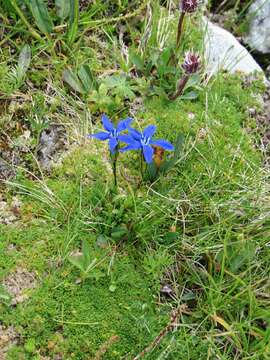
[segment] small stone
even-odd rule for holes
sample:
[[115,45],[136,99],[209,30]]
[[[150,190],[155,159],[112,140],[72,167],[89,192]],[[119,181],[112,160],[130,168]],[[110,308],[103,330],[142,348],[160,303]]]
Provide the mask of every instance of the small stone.
[[160,292],[165,295],[171,296],[173,293],[173,292],[172,288],[168,285],[164,285],[161,289]]
[[255,117],[257,113],[255,108],[249,108],[248,111],[250,117]]
[[264,72],[245,47],[243,47],[235,37],[231,33],[217,25],[204,18],[205,30],[205,37],[204,42],[205,48],[205,52],[206,72],[211,76],[221,70],[225,70],[231,73],[240,72],[244,74],[251,74],[255,72],[261,73],[265,81]]

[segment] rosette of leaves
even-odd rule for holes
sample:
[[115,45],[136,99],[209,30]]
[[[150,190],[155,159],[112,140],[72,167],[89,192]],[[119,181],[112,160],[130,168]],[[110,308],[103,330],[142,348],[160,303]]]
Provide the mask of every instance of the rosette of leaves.
[[24,83],[26,78],[26,74],[30,66],[31,60],[31,50],[30,46],[26,44],[22,48],[19,54],[18,61],[16,65],[8,69],[3,81],[4,84],[1,85],[2,91],[8,95],[12,93],[21,88]]
[[70,255],[68,258],[69,262],[80,271],[81,275],[81,279],[84,280],[90,278],[97,280],[98,280],[105,275],[104,274],[98,267],[100,264],[97,257],[93,255],[93,250],[92,252],[89,244],[86,240],[82,240],[82,248],[80,253]]
[[124,105],[124,101],[128,100],[132,101],[136,96],[136,92],[139,90],[137,84],[131,81],[126,74],[120,74],[109,76],[99,80],[95,78],[88,65],[82,65],[77,71],[70,69],[66,69],[63,74],[64,81],[75,91],[82,95],[83,98],[88,102],[91,109],[94,112],[98,111],[108,113],[113,111]]

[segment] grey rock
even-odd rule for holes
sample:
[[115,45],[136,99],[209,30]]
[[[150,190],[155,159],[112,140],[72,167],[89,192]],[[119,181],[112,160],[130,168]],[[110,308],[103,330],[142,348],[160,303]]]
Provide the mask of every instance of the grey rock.
[[225,70],[230,73],[241,72],[245,74],[251,74],[255,72],[263,73],[262,68],[257,63],[245,47],[243,47],[235,37],[231,33],[217,25],[204,18],[205,34],[205,38],[204,42],[205,48],[205,52],[206,70],[209,75],[216,74],[220,70]]
[[38,159],[41,167],[45,170],[50,170],[52,166],[61,152],[62,152],[66,149],[67,145],[66,133],[63,126],[55,125],[51,125],[49,128],[43,131],[40,137],[38,148]]
[[15,172],[13,168],[8,162],[1,158],[0,159],[0,180],[6,180],[14,176],[15,174]]
[[249,9],[248,17],[250,20],[249,32],[246,41],[251,48],[256,50],[264,54],[270,53],[270,0],[255,0]]

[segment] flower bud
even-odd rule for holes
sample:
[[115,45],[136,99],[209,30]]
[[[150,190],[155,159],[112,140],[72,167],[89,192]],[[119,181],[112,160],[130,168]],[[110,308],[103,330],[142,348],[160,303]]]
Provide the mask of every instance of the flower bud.
[[184,13],[192,13],[196,11],[198,7],[199,3],[199,0],[180,0],[180,10]]
[[192,74],[196,73],[200,69],[201,61],[199,54],[190,52],[188,52],[185,54],[185,58],[183,63],[182,66],[186,74]]

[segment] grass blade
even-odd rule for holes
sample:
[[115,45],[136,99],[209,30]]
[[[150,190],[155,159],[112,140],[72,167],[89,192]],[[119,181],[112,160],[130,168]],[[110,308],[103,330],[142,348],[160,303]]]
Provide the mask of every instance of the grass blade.
[[79,10],[79,0],[69,0],[70,2],[70,8],[69,27],[68,34],[67,36],[68,44],[71,45],[73,44],[76,38],[78,30]]

